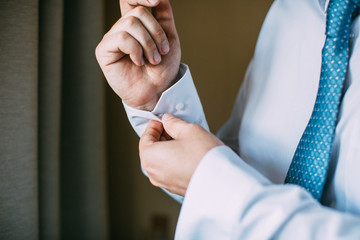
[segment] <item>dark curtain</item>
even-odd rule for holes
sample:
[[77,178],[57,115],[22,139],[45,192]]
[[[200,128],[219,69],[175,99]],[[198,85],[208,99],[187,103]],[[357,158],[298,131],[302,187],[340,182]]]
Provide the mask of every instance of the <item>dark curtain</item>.
[[0,152],[0,239],[108,239],[108,215],[106,182],[105,119],[105,83],[94,56],[94,50],[103,33],[103,0],[16,0],[0,0]]

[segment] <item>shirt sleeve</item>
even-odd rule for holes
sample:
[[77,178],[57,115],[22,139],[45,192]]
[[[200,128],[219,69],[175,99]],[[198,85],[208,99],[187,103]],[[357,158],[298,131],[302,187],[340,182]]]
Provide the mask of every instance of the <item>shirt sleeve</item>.
[[246,163],[227,146],[219,146],[209,151],[201,161],[194,174],[188,187],[179,218],[175,239],[205,239],[209,240],[224,239],[354,239],[360,239],[360,218],[349,214],[339,212],[321,205],[305,190],[295,185],[277,185],[272,183],[262,175]]
[[[188,66],[181,63],[179,73],[180,79],[175,84],[165,91],[163,92],[153,111],[144,111],[129,106],[123,102],[124,107],[131,125],[139,137],[143,134],[148,123],[152,120],[161,121],[161,116],[166,113],[171,113],[180,118],[192,123],[195,123],[200,125],[209,131],[209,129],[199,97],[197,92]],[[183,201],[183,197],[179,195],[171,193],[164,189],[161,189],[181,204]],[[148,175],[144,169],[141,170],[147,177]]]
[[166,113],[170,113],[180,118],[189,122],[198,124],[208,130],[209,129],[200,100],[198,95],[188,66],[181,63],[179,72],[180,78],[175,84],[163,92],[153,111],[144,111],[129,106],[123,102],[128,118],[132,126],[140,138],[150,120],[156,120],[161,121],[161,116]]

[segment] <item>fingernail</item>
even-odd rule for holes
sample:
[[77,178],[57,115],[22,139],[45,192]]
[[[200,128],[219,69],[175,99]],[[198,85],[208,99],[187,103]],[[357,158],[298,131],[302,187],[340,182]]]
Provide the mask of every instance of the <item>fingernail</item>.
[[162,118],[163,121],[167,121],[175,117],[175,116],[169,113],[167,113],[163,115]]
[[157,64],[158,63],[161,61],[161,57],[158,51],[156,50],[155,50],[154,54],[153,58],[154,56],[154,60]]
[[167,40],[164,40],[161,46],[161,49],[163,53],[167,53],[169,50],[169,44]]
[[147,0],[151,3],[149,4],[153,4],[152,5],[157,3],[157,0]]

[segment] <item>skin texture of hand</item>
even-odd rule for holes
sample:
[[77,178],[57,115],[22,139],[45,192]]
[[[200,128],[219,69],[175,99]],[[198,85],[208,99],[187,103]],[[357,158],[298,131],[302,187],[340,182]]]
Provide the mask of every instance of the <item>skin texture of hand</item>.
[[217,146],[224,145],[221,141],[213,135],[198,125],[189,123],[170,114],[165,114],[162,119],[162,123],[154,120],[150,122],[140,140],[139,147],[140,157],[142,166],[148,173],[150,181],[154,186],[164,188],[173,193],[184,196],[191,178],[200,161],[208,151]]
[[[173,15],[169,0],[156,0],[152,1],[144,0],[120,0],[120,4],[122,16],[105,35],[97,47],[95,53],[99,64],[109,84],[116,93],[128,105],[143,110],[151,111],[155,106],[163,91],[170,87],[176,79],[179,70],[181,54],[180,43],[178,35],[176,31]],[[152,8],[152,13],[146,8],[147,7]]]

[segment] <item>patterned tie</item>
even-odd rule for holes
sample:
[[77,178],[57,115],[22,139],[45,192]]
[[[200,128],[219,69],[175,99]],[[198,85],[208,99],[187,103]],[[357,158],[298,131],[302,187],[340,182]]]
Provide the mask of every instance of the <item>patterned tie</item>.
[[349,35],[352,18],[356,9],[360,4],[360,0],[330,0],[327,12],[326,41],[322,53],[322,63],[319,87],[315,104],[312,115],[299,143],[287,174],[285,183],[297,184],[305,188],[320,202],[326,178],[337,119],[344,80],[346,75],[349,56]]

